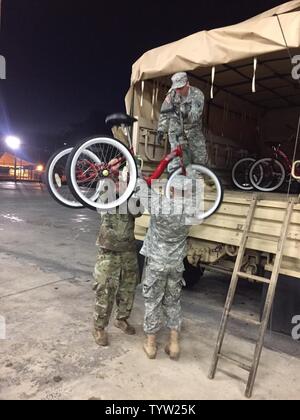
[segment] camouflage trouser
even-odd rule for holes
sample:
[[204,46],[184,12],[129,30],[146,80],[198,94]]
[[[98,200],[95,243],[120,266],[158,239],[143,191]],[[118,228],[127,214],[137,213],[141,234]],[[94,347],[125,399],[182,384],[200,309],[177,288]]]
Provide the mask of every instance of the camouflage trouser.
[[201,164],[206,165],[208,160],[208,156],[205,137],[201,129],[197,127],[194,127],[186,131],[187,138],[188,140],[188,144],[191,154],[191,159],[192,163],[197,164]]
[[171,329],[180,330],[182,321],[180,300],[183,280],[182,273],[175,270],[163,271],[157,271],[152,269],[148,266],[145,267],[145,275],[143,283],[143,296],[145,300],[144,332],[147,334],[154,334],[159,331],[162,321],[162,316],[165,315],[166,326]]
[[93,274],[95,281],[93,288],[96,294],[96,301],[94,315],[94,324],[96,328],[104,328],[108,325],[115,300],[116,302],[116,319],[121,320],[125,320],[129,318],[133,305],[136,287],[139,281],[138,266],[136,251],[124,252],[116,252],[103,249],[100,249],[98,257]]
[[[193,127],[185,130],[186,141],[183,143],[188,145],[185,147],[188,159],[190,163],[206,165],[208,160],[208,156],[205,137],[201,129],[197,127]],[[169,141],[171,146],[171,150],[175,149],[181,143],[181,133],[169,132]],[[175,158],[168,166],[168,172],[170,173],[179,167],[179,158]]]

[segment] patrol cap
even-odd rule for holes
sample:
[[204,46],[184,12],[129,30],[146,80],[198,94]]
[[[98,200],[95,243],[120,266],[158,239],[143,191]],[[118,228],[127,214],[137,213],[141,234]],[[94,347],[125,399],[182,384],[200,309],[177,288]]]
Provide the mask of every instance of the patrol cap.
[[173,75],[171,79],[172,81],[172,85],[171,90],[178,89],[184,87],[188,82],[188,77],[186,72],[178,72]]

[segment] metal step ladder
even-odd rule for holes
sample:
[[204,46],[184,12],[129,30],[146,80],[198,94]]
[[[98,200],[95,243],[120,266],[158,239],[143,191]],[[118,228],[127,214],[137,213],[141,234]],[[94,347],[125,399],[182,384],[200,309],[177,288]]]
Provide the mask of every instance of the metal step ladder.
[[[215,350],[209,376],[210,379],[214,379],[218,364],[220,358],[236,365],[249,373],[245,396],[251,398],[261,355],[264,342],[264,337],[268,326],[276,289],[283,253],[284,246],[293,209],[294,203],[294,198],[288,201],[281,231],[280,238],[271,235],[263,236],[250,231],[257,203],[257,196],[255,195],[252,200],[246,220],[245,226],[234,268],[221,322]],[[252,365],[247,365],[228,356],[221,352],[228,321],[231,316],[231,311],[235,295],[238,282],[240,278],[254,280],[254,281],[268,284],[268,290],[261,322],[253,322],[259,326],[259,336],[257,340]],[[272,274],[270,279],[241,272],[242,265],[248,238],[254,238],[268,240],[273,242],[277,242],[277,251],[273,267]],[[238,318],[247,322],[250,320],[246,318]]]

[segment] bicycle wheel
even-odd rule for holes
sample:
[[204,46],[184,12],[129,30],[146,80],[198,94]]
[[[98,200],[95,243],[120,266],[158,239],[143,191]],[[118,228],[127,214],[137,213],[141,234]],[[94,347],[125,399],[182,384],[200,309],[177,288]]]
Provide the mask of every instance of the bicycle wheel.
[[[69,187],[76,199],[81,203],[87,207],[106,211],[120,206],[130,198],[135,188],[138,174],[137,167],[135,160],[128,148],[118,140],[108,137],[94,137],[83,141],[76,146],[72,151],[67,162],[67,178]],[[87,153],[92,153],[99,161],[95,164],[86,158]]]
[[[192,202],[193,200],[194,214],[199,221],[206,219],[215,213],[220,206],[223,200],[223,195],[224,193],[222,185],[216,174],[208,168],[202,165],[194,164],[190,165],[193,174],[186,177],[188,182],[189,179],[193,181],[192,185],[191,194]],[[176,179],[182,178],[182,168],[178,168],[170,177],[166,186],[166,195],[169,200],[171,198],[173,190],[173,185],[176,184]],[[196,190],[195,188],[194,181],[196,181]]]
[[[275,159],[271,158],[263,158],[254,163],[250,170],[249,177],[253,187],[260,191],[265,192],[271,192],[275,191],[280,188],[283,184],[285,180],[286,176],[286,172],[284,167],[281,162]],[[263,176],[260,180],[260,174],[263,170]]]
[[238,188],[244,191],[250,191],[254,189],[253,185],[251,183],[249,178],[249,174],[251,166],[257,161],[253,158],[247,157],[249,158],[244,158],[237,161],[233,167],[232,170],[232,180],[234,185]]
[[[67,160],[73,148],[70,147],[61,149],[53,154],[50,158],[47,164],[45,173],[46,175],[46,184],[48,191],[52,197],[60,204],[66,207],[76,209],[85,207],[84,205],[76,200],[75,199],[67,184],[66,172],[66,168]],[[91,153],[87,153],[87,157],[95,162],[99,161],[96,156]]]
[[66,207],[75,209],[84,208],[82,204],[75,200],[67,184],[65,170],[67,159],[69,155],[73,148],[65,148],[59,150],[51,156],[47,164],[45,172],[45,180],[48,191],[54,200],[60,204]]

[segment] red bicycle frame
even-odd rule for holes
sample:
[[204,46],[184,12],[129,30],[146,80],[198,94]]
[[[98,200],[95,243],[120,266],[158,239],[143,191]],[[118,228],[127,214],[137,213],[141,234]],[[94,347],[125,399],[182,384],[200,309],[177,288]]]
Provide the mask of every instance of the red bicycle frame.
[[[88,165],[87,169],[84,172],[80,169],[77,170],[77,178],[80,183],[84,183],[95,179],[96,176],[102,171],[109,170],[111,176],[118,176],[119,169],[123,162],[125,162],[125,158],[120,158],[119,160],[112,163],[104,164],[96,164],[92,162],[87,161],[86,159],[81,162],[86,162]],[[160,178],[170,162],[177,157],[180,158],[180,166],[183,170],[183,174],[185,175],[185,169],[183,163],[183,150],[181,145],[180,145],[161,160],[154,172],[148,177],[144,177],[144,179],[149,186],[151,186],[153,180]],[[132,148],[130,152],[134,155]]]
[[183,153],[182,146],[179,145],[176,149],[174,149],[171,153],[167,155],[162,159],[157,167],[150,177],[144,177],[144,180],[147,182],[148,186],[151,186],[152,181],[158,179],[163,173],[167,167],[170,162],[178,156],[181,160],[180,165],[183,169],[183,173],[185,176],[185,169],[182,161]]
[[290,174],[292,170],[292,165],[289,158],[288,157],[281,149],[281,145],[276,146],[278,147],[274,146],[272,147],[274,154],[275,159],[282,161],[282,162],[285,167],[286,171]]

